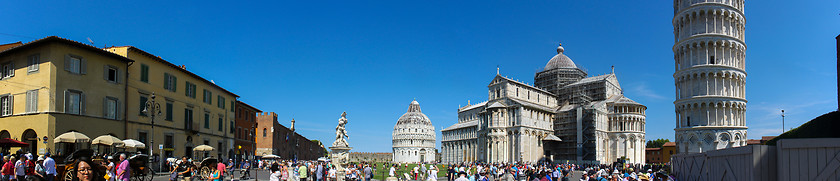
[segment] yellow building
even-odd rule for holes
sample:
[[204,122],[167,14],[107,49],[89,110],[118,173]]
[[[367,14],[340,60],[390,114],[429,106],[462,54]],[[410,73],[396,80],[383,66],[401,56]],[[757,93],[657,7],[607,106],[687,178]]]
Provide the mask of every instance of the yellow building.
[[[234,108],[237,95],[228,91],[212,82],[186,70],[185,66],[178,66],[152,54],[131,46],[105,48],[104,50],[124,56],[135,61],[129,68],[127,96],[127,125],[126,132],[129,138],[134,138],[149,145],[156,154],[160,154],[159,145],[163,143],[164,157],[175,157],[186,156],[190,157],[203,155],[193,155],[192,149],[197,146],[205,144],[216,148],[207,155],[219,158],[228,158],[232,155],[233,141]],[[154,92],[156,96],[156,103],[160,104],[159,114],[155,116],[155,129],[153,134],[150,113],[143,113],[143,105]]]
[[3,70],[0,74],[0,123],[0,137],[16,139],[31,144],[23,150],[40,153],[49,152],[58,155],[66,154],[66,148],[56,148],[53,140],[57,135],[71,131],[81,132],[91,137],[109,134],[120,137],[125,137],[124,124],[125,113],[123,105],[126,101],[126,70],[132,60],[98,48],[62,38],[51,36],[24,44],[7,44],[6,49],[0,51],[0,66]]
[[[56,136],[71,131],[76,131],[93,138],[108,134],[124,139],[134,139],[145,143],[147,148],[139,151],[148,153],[151,148],[156,156],[162,152],[165,157],[198,156],[193,154],[192,148],[204,144],[215,147],[206,155],[227,158],[233,154],[234,105],[238,96],[208,80],[186,70],[184,66],[177,66],[161,58],[131,46],[111,47],[102,49],[67,39],[52,36],[24,44],[18,43],[0,45],[0,115],[0,138],[11,138],[32,144],[23,150],[40,153],[50,152],[56,155],[65,154],[70,150],[61,144],[57,147],[52,141]],[[159,114],[155,114],[154,132],[152,128],[151,112],[143,112],[146,101],[150,99],[152,94],[156,95],[155,102],[160,105]],[[163,150],[157,149],[160,144],[164,146]]]

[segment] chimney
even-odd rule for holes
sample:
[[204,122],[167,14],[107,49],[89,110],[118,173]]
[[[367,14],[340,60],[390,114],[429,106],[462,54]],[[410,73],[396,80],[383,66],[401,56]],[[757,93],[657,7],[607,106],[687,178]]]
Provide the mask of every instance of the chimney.
[[186,69],[185,65],[180,65],[179,67],[185,70],[186,70]]

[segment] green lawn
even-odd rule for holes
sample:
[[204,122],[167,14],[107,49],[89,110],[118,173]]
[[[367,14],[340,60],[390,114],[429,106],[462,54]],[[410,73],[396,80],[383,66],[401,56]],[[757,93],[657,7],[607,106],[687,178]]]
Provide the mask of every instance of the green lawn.
[[[388,173],[390,168],[390,163],[378,162],[374,164],[376,165],[374,175],[374,179],[380,180],[384,180],[388,177]],[[411,176],[411,172],[413,169],[418,164],[408,164],[407,169],[404,163],[401,167],[396,168],[396,177],[402,177],[403,173],[409,173]],[[438,174],[439,178],[445,177],[447,173],[447,165],[442,164],[438,164],[437,167],[439,169]],[[425,164],[427,169],[430,164]]]

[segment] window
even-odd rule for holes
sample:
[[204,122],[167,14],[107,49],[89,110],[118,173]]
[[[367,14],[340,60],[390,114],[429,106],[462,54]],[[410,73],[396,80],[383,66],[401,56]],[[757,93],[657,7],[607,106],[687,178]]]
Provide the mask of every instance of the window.
[[230,130],[229,129],[230,133],[234,133],[235,131],[235,126],[233,121],[230,121],[230,128],[229,126]]
[[114,66],[106,65],[104,67],[104,79],[110,82],[116,83],[120,82],[118,80],[119,73],[118,72],[118,68]]
[[[146,132],[141,132],[143,131],[139,132],[138,133],[138,141],[147,145],[148,145],[147,141],[147,137],[148,137]],[[142,150],[138,150],[138,152],[145,152],[146,149],[140,149]],[[149,148],[152,146],[147,146],[147,148]]]
[[267,135],[267,130],[265,127],[263,130],[263,137],[266,137]]
[[171,134],[166,134],[164,140],[164,148],[169,148],[171,149],[165,149],[165,154],[163,154],[167,157],[174,157],[173,150],[172,148],[174,148],[174,136]]
[[218,107],[223,109],[225,108],[225,104],[226,102],[224,97],[220,95],[217,98],[217,103]]
[[710,56],[709,60],[710,62],[710,64],[715,64],[715,56]]
[[116,98],[110,97],[106,97],[104,101],[103,108],[104,106],[104,117],[107,119],[117,119],[118,105],[118,99]]
[[34,90],[27,91],[26,96],[26,112],[29,113],[37,112],[38,96],[38,89]]
[[65,62],[65,70],[71,72],[69,73],[78,74],[85,74],[86,72],[86,61],[82,57],[71,55],[66,55]]
[[189,108],[185,108],[184,115],[185,129],[190,130],[194,129],[193,128],[193,110]]
[[218,121],[218,131],[223,131],[223,120],[222,116],[219,116]]
[[176,92],[177,88],[177,78],[171,74],[165,73],[164,76],[164,89],[168,90],[172,92]]
[[140,103],[139,108],[139,115],[142,116],[147,116],[147,114],[143,112],[146,106],[146,102],[148,101],[148,97],[147,99],[146,95],[140,95],[139,102]]
[[212,93],[208,90],[204,89],[204,99],[203,101],[208,104],[212,104]]
[[36,72],[39,70],[40,58],[40,54],[35,54],[28,57],[28,64],[27,68],[28,72]]
[[166,113],[165,120],[170,121],[174,120],[173,119],[173,102],[169,101],[167,101],[165,105],[165,111]]
[[204,117],[204,127],[205,129],[209,129],[210,122],[209,118],[210,120],[210,114],[207,112],[205,112]]
[[12,103],[13,99],[11,94],[7,94],[3,95],[0,95],[0,116],[8,116],[12,114]]
[[231,102],[230,111],[233,112],[235,111],[235,102],[232,100]]
[[65,113],[72,114],[82,114],[84,106],[84,95],[82,92],[73,90],[69,90],[65,92]]
[[148,83],[149,81],[149,66],[145,64],[141,64],[141,73],[140,78],[142,82]]
[[2,70],[0,70],[0,79],[9,78],[14,76],[14,69],[13,62],[8,62],[6,63],[0,64],[0,68],[2,68]]
[[191,98],[196,98],[196,85],[189,82],[186,82],[186,96],[190,97]]

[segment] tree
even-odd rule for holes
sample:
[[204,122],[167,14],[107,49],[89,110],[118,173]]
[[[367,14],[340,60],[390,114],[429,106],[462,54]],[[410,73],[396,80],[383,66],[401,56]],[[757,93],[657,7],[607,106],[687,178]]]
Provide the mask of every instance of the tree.
[[647,141],[646,146],[646,148],[661,148],[665,143],[670,142],[668,139],[663,139],[659,138],[661,139],[651,140]]

